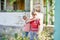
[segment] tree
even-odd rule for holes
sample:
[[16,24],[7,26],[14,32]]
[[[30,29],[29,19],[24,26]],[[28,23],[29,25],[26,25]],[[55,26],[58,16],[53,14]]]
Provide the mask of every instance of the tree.
[[10,4],[13,5],[13,2],[17,1],[15,0],[9,0]]

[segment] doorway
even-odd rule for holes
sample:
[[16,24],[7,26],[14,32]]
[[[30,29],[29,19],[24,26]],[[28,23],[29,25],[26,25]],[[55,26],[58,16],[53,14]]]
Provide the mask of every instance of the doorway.
[[16,0],[13,4],[14,11],[15,10],[25,10],[25,0]]

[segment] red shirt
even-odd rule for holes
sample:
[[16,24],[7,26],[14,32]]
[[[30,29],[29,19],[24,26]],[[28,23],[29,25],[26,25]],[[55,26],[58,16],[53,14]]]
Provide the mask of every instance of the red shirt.
[[38,27],[40,24],[40,20],[36,19],[38,20],[34,20],[30,22],[30,26],[31,26],[30,30],[33,31],[38,31]]

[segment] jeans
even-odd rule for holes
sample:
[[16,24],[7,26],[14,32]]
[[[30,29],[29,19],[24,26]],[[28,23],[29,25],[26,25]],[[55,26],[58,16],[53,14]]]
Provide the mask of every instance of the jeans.
[[30,32],[24,32],[22,35],[23,38],[28,36],[28,33]]
[[27,37],[29,32],[25,32],[25,36]]
[[30,40],[34,40],[34,36],[36,40],[38,40],[38,36],[37,32],[32,32],[31,30],[30,35]]

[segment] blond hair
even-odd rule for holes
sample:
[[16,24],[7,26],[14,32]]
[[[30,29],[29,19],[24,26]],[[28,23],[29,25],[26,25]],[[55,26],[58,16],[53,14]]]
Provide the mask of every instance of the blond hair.
[[34,11],[33,10],[32,15],[36,15],[38,14]]

